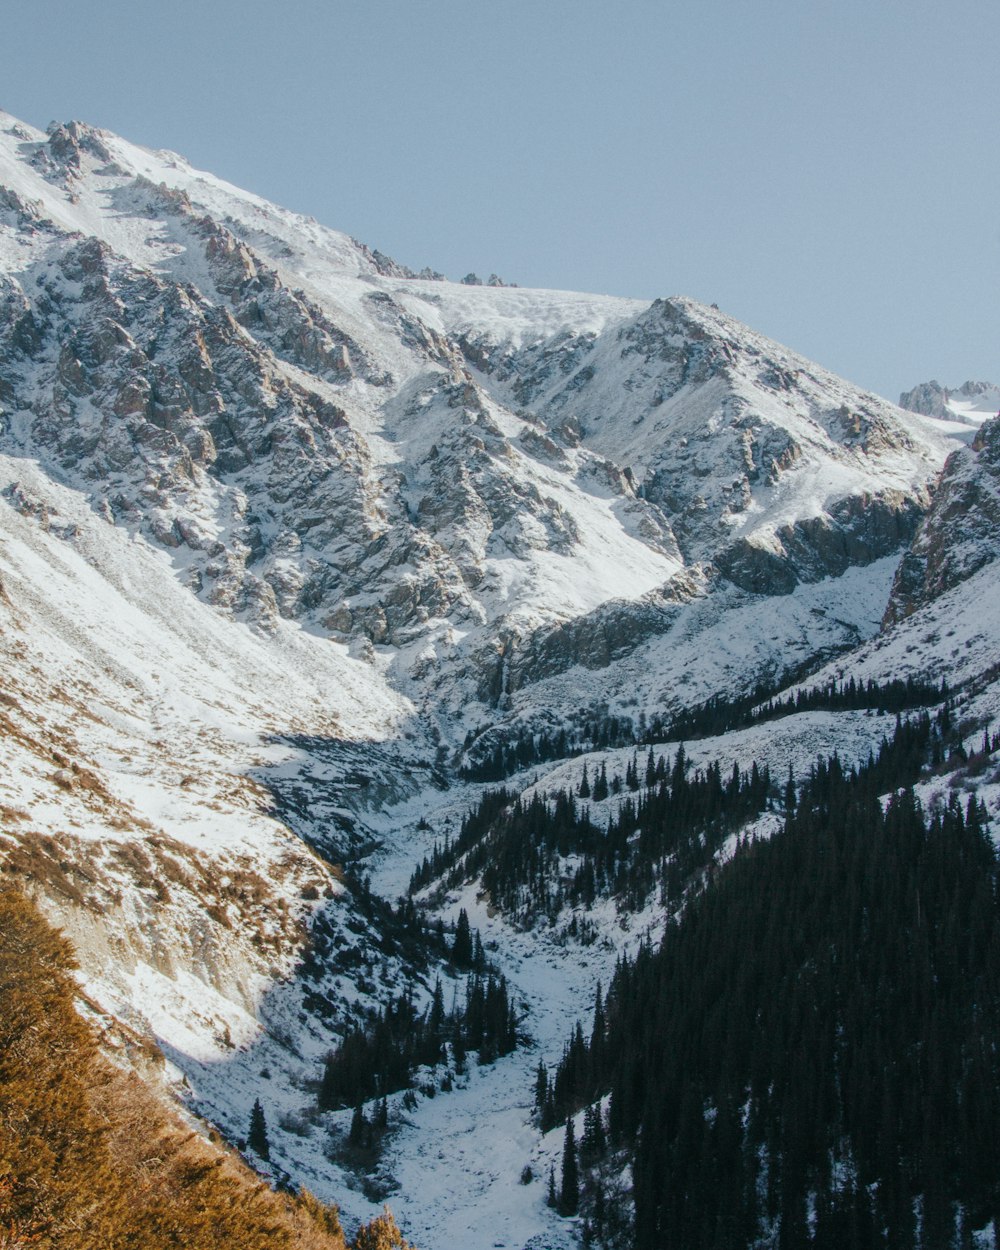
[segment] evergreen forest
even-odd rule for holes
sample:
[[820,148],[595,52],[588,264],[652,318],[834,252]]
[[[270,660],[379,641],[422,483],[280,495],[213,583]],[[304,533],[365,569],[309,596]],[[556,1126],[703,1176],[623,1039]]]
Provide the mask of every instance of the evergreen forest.
[[504,977],[474,972],[467,979],[462,1003],[456,1000],[448,1010],[440,980],[436,981],[431,1004],[423,1013],[416,1011],[411,995],[403,994],[382,1009],[366,1025],[353,1029],[325,1061],[318,1099],[321,1110],[359,1105],[411,1087],[418,1068],[452,1064],[461,1073],[469,1053],[475,1051],[479,1064],[486,1064],[514,1050],[519,1043],[516,1013]]
[[497,782],[538,764],[570,758],[586,752],[633,745],[644,746],[710,737],[807,711],[832,711],[869,710],[881,713],[899,713],[936,706],[954,696],[945,680],[938,684],[911,676],[882,682],[859,682],[853,677],[781,694],[790,682],[787,676],[778,681],[761,682],[741,697],[718,695],[672,714],[640,715],[637,722],[626,716],[609,714],[606,708],[596,707],[580,713],[575,724],[504,736],[496,728],[478,736],[470,733],[465,740],[460,776],[470,781]]
[[[627,767],[625,776],[608,780],[604,767],[591,782],[585,764],[577,790],[513,798],[504,790],[487,792],[476,811],[469,815],[455,840],[438,849],[417,869],[410,883],[411,893],[437,877],[450,888],[477,877],[492,902],[512,921],[528,928],[538,920],[555,920],[565,906],[590,908],[598,898],[615,897],[624,910],[641,910],[657,887],[664,905],[675,905],[691,876],[711,863],[726,837],[766,808],[771,782],[767,768],[741,773],[737,765],[725,776],[717,760],[703,770],[690,770],[682,746],[671,761],[650,751],[641,771],[636,757]],[[604,800],[611,792],[627,794],[604,828],[593,823],[587,799]]]
[[[566,1215],[580,1208],[586,1239],[644,1250],[806,1250],[942,1250],[975,1245],[974,1234],[1000,1216],[1000,920],[996,856],[978,798],[951,797],[925,812],[910,785],[946,751],[951,729],[948,705],[937,714],[899,722],[894,738],[862,767],[845,771],[836,755],[817,762],[806,780],[785,790],[783,828],[768,840],[747,839],[669,926],[661,942],[620,963],[604,997],[599,990],[588,1031],[578,1026],[551,1072],[540,1064],[535,1101],[542,1126],[549,1129],[584,1111],[581,1143],[555,1202]],[[633,1200],[613,1193],[609,1185],[627,1161],[634,1171]],[[986,734],[980,754],[987,761],[1000,742]]]

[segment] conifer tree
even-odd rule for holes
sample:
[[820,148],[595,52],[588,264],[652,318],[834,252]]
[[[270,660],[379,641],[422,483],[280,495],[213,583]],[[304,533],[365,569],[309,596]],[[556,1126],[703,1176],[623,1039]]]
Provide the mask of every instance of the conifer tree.
[[548,1074],[544,1061],[540,1060],[538,1066],[536,1073],[535,1090],[535,1101],[536,1107],[541,1111],[544,1107],[548,1091]]
[[592,1056],[597,1060],[600,1056],[604,1043],[606,1026],[602,992],[600,982],[596,989],[590,1044]]
[[470,925],[467,912],[463,907],[458,916],[451,954],[451,958],[456,967],[464,969],[469,967],[473,960],[473,949]]
[[456,1071],[460,1073],[464,1072],[467,1051],[465,1041],[462,1035],[461,1027],[456,1029],[452,1043],[452,1053]]
[[247,1143],[249,1148],[261,1159],[267,1162],[270,1158],[270,1152],[264,1112],[258,1097],[255,1102],[251,1112]]
[[579,1174],[573,1120],[570,1116],[567,1120],[563,1147],[559,1211],[564,1216],[574,1216],[579,1208]]
[[437,978],[430,1010],[428,1016],[426,1034],[422,1049],[422,1062],[433,1067],[444,1060],[442,1031],[445,1020],[445,1012],[440,978]]
[[784,806],[786,813],[790,815],[794,814],[796,799],[796,790],[793,769],[791,763],[789,765],[789,771],[784,793]]
[[353,1146],[360,1146],[364,1144],[367,1126],[367,1122],[362,1104],[358,1104],[353,1114],[348,1136],[348,1143]]

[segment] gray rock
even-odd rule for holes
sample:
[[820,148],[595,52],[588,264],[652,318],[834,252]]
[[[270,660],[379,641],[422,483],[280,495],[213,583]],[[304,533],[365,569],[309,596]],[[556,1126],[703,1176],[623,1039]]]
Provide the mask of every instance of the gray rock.
[[929,512],[897,572],[882,624],[888,627],[926,605],[1000,557],[1000,423],[1000,417],[984,422],[971,446],[952,453],[944,467]]

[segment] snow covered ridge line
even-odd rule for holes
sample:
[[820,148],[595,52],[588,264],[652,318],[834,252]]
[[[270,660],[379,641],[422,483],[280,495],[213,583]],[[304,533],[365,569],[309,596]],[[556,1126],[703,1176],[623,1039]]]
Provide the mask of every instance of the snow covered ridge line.
[[13,198],[0,233],[9,329],[0,353],[12,365],[6,424],[9,446],[81,486],[103,510],[168,551],[176,573],[200,596],[263,629],[285,617],[341,641],[386,670],[395,685],[446,710],[438,730],[452,740],[518,690],[572,667],[576,655],[620,686],[617,663],[672,626],[676,607],[708,593],[779,594],[898,554],[927,504],[927,488],[949,449],[951,430],[862,393],[720,313],[681,299],[642,304],[593,296],[402,279],[355,242],[193,169],[173,154],[149,152],[75,122],[45,135],[10,121],[0,136],[0,170]]

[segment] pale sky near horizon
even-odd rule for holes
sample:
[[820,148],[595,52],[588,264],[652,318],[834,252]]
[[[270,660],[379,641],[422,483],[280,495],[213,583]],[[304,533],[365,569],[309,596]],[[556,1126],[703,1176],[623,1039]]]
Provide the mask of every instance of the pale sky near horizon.
[[76,117],[152,147],[170,148],[212,172],[353,235],[416,269],[429,265],[456,279],[471,270],[527,285],[649,297],[683,293],[719,307],[850,379],[888,396],[932,377],[953,387],[970,378],[1000,382],[995,302],[1000,270],[1000,106],[993,88],[1000,51],[1000,5],[994,0],[830,0],[620,0],[616,5],[564,0],[198,0],[40,0],[14,5],[0,7],[0,107],[37,126]]

